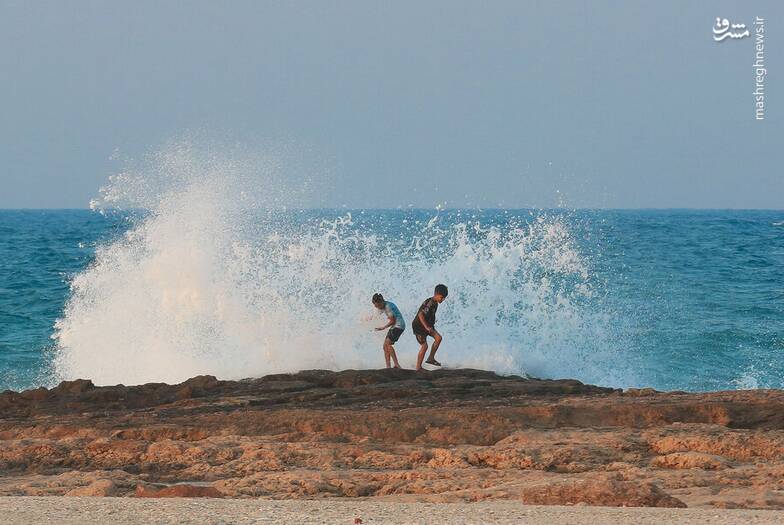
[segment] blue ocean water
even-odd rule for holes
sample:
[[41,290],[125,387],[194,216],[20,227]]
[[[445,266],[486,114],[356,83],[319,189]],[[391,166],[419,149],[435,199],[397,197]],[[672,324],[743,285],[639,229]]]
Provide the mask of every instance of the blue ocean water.
[[93,247],[98,241],[107,237],[118,225],[104,216],[85,210],[0,210],[0,390],[27,388],[49,383],[53,328],[55,320],[60,316],[69,293],[69,280],[88,265],[93,255]]
[[[195,224],[199,219],[168,212],[131,216],[82,210],[0,210],[0,390],[49,385],[65,377],[90,376],[104,383],[177,379],[166,371],[180,368],[183,376],[198,372],[227,376],[251,375],[295,367],[376,366],[377,341],[353,327],[373,292],[381,290],[411,316],[435,280],[449,281],[450,297],[439,311],[445,335],[441,361],[455,365],[483,365],[505,371],[565,377],[620,386],[651,386],[658,389],[709,390],[745,388],[784,388],[784,211],[671,210],[443,210],[325,210],[280,212],[274,218],[242,223],[242,235],[220,240],[232,222]],[[403,337],[399,353],[411,354],[416,344]],[[350,339],[351,352],[339,348]]]

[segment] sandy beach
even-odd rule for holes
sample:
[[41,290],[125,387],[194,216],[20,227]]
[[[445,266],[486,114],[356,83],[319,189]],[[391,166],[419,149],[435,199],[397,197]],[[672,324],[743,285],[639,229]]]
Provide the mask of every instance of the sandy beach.
[[333,524],[354,524],[358,517],[363,525],[378,524],[390,525],[443,523],[458,524],[507,524],[544,525],[556,523],[563,525],[580,524],[658,525],[665,523],[727,525],[743,524],[748,525],[779,524],[784,520],[784,511],[691,509],[628,508],[547,506],[530,506],[512,502],[491,502],[467,504],[445,503],[441,504],[376,502],[338,499],[307,501],[185,499],[152,500],[115,498],[2,497],[0,501],[0,524],[16,525],[46,523],[75,524],[101,524],[112,523],[135,524],[234,524],[289,523],[302,525]]

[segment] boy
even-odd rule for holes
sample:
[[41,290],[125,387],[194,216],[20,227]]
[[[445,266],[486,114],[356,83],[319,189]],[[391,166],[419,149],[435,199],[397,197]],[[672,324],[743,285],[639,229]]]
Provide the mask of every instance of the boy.
[[381,293],[375,293],[372,298],[372,303],[377,309],[385,312],[388,318],[388,323],[375,329],[378,332],[390,327],[383,344],[384,353],[386,364],[386,368],[390,368],[390,358],[394,363],[394,368],[401,368],[398,361],[393,344],[396,343],[405,329],[405,322],[398,308],[394,303],[385,300]]
[[435,315],[439,304],[448,296],[448,288],[443,284],[438,284],[435,288],[433,297],[426,299],[422,304],[419,309],[416,317],[412,323],[412,329],[420,346],[416,368],[419,372],[422,368],[422,364],[427,348],[427,336],[433,337],[434,341],[432,344],[429,356],[426,363],[436,366],[441,366],[440,362],[435,360],[435,355],[442,340],[441,334],[435,330],[434,326],[436,319]]

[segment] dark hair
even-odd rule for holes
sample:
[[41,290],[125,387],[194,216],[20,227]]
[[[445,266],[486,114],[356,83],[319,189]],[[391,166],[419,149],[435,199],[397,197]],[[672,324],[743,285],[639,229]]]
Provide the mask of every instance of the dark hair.
[[372,300],[373,304],[380,304],[385,302],[383,295],[379,293],[377,293],[373,295]]
[[448,289],[446,285],[442,284],[438,284],[435,288],[434,295],[442,295],[443,297],[447,297],[448,295]]

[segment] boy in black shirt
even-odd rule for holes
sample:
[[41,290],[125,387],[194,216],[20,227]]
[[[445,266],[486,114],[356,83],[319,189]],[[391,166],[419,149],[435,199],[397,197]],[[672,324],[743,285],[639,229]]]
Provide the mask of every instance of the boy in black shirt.
[[443,284],[439,284],[435,288],[433,297],[426,299],[419,308],[417,315],[412,323],[412,328],[417,340],[420,344],[420,348],[417,360],[416,371],[422,370],[422,364],[427,348],[427,336],[431,336],[434,340],[426,363],[436,366],[442,366],[439,362],[435,360],[435,354],[442,340],[441,334],[435,330],[434,326],[436,319],[435,315],[439,304],[448,296],[448,288]]

